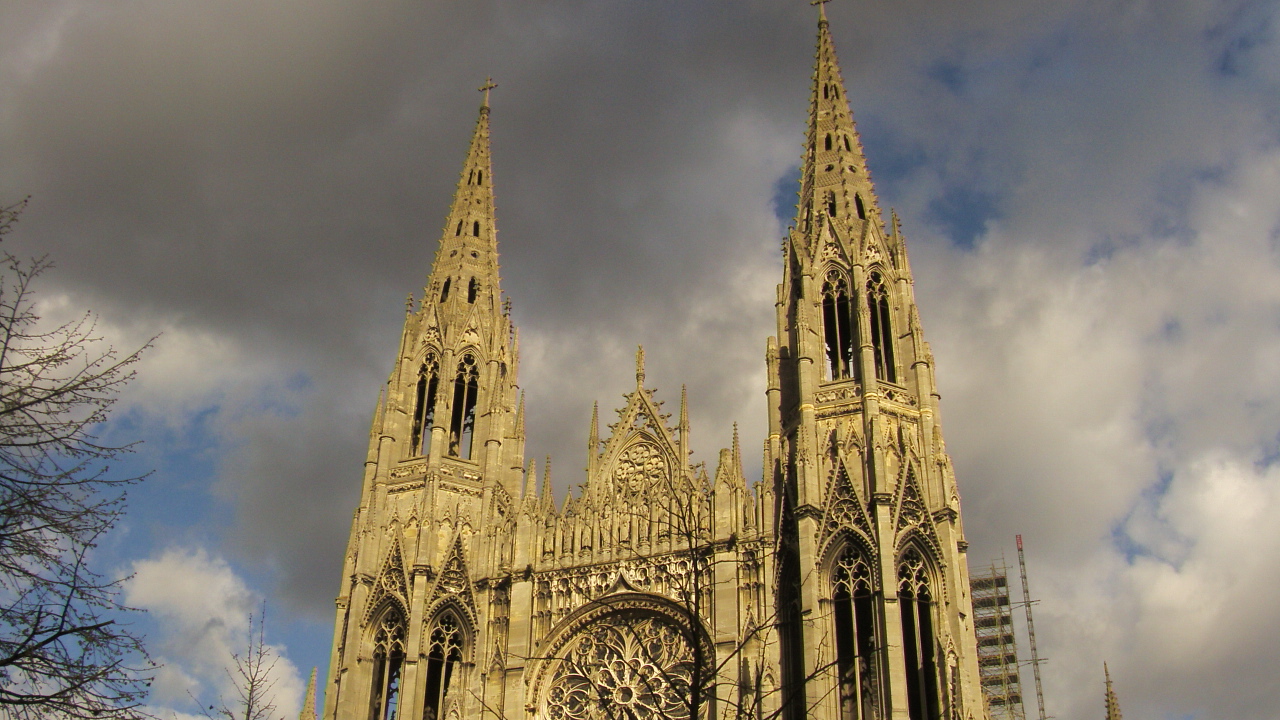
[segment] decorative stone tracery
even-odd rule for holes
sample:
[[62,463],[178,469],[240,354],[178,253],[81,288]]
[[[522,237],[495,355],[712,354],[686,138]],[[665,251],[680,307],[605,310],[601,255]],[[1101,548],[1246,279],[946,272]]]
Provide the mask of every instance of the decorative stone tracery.
[[642,442],[631,446],[621,453],[616,462],[614,472],[614,483],[616,491],[629,497],[637,497],[650,488],[661,488],[668,484],[668,471],[667,462],[660,449],[652,443]]
[[656,614],[641,615],[619,612],[599,619],[576,634],[566,645],[551,674],[540,716],[552,720],[589,720],[623,718],[660,718],[674,720],[691,719],[696,711],[691,696],[697,670],[694,651],[687,639],[688,631],[670,617]]

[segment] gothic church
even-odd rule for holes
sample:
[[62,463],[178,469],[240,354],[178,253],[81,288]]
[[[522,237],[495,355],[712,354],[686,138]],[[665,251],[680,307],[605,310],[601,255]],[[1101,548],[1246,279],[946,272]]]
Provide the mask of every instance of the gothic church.
[[327,720],[427,720],[465,718],[524,720],[669,719],[969,720],[983,717],[958,490],[940,431],[933,356],[921,330],[904,241],[896,216],[884,223],[852,117],[825,16],[820,21],[797,216],[784,241],[776,336],[765,340],[768,418],[762,481],[747,484],[739,443],[721,452],[713,477],[690,463],[688,412],[683,398],[674,424],[645,380],[643,354],[617,422],[601,430],[593,414],[586,479],[579,494],[555,502],[549,478],[526,465],[524,408],[518,385],[519,338],[500,288],[493,204],[487,91],[421,304],[410,303],[395,365],[378,405],[342,575],[323,717]]

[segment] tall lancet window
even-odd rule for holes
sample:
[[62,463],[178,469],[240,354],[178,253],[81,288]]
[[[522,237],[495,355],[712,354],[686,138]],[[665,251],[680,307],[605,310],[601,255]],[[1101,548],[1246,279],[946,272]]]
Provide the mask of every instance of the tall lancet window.
[[389,609],[382,617],[378,624],[375,636],[372,669],[372,685],[370,697],[370,720],[394,720],[397,712],[401,686],[401,678],[405,655],[405,619],[398,609]]
[[827,359],[828,379],[835,380],[858,377],[857,346],[855,338],[856,318],[853,304],[844,279],[839,273],[833,270],[828,274],[822,290],[822,304],[824,335]]
[[449,454],[466,459],[471,458],[478,390],[478,370],[474,356],[468,353],[459,364],[455,382],[450,429],[450,439]]
[[855,547],[848,546],[837,561],[834,577],[833,597],[840,693],[840,720],[870,720],[878,717],[880,686],[878,677],[877,650],[870,567],[864,555]]
[[411,455],[427,455],[430,451],[435,415],[435,409],[439,380],[438,362],[433,355],[428,355],[420,371],[416,389],[416,399],[411,438],[412,446]]
[[903,643],[907,672],[908,709],[911,720],[925,720],[939,717],[939,683],[937,665],[937,642],[934,629],[933,601],[929,578],[923,557],[916,548],[910,548],[903,554],[898,567],[899,597],[902,620]]
[[462,641],[463,637],[459,621],[452,611],[447,611],[440,616],[431,632],[427,656],[425,702],[423,720],[438,720],[445,710],[444,704],[462,657]]
[[886,286],[880,273],[873,271],[867,285],[867,298],[871,324],[871,331],[876,377],[889,382],[897,382],[890,305]]

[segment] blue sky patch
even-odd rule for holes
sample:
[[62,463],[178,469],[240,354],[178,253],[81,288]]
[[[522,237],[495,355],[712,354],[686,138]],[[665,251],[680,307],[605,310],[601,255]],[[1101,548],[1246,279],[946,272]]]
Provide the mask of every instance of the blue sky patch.
[[968,250],[974,247],[979,236],[985,234],[987,223],[999,215],[994,198],[986,192],[963,187],[953,187],[931,201],[926,212],[926,220],[932,224],[939,226],[955,246]]

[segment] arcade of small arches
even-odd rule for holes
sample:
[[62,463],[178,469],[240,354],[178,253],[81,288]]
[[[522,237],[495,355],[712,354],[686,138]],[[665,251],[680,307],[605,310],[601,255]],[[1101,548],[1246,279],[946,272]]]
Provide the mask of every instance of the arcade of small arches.
[[[851,293],[845,275],[836,269],[830,269],[822,287],[822,316],[826,357],[826,380],[852,379],[861,383],[860,346],[857,298]],[[872,269],[865,287],[865,302],[869,311],[871,344],[876,379],[893,383],[898,382],[893,345],[892,315],[887,288],[882,273]]]
[[439,408],[440,364],[435,352],[429,352],[420,367],[416,387],[412,429],[410,455],[428,455],[431,449],[432,435],[438,409],[450,410],[450,417],[445,454],[464,459],[471,459],[475,424],[479,382],[479,370],[475,354],[471,352],[464,353],[454,372],[452,400],[446,408]]
[[[882,627],[874,597],[878,590],[872,563],[859,545],[849,541],[837,555],[831,574],[831,596],[836,643],[840,720],[870,720],[881,717],[880,708],[887,707],[881,675],[885,668],[880,653],[887,644],[879,635]],[[919,548],[909,543],[897,560],[897,595],[901,616],[901,639],[906,667],[906,691],[908,702],[908,717],[913,720],[939,717],[942,687],[938,663],[940,651],[934,599],[937,594],[931,575],[931,566]]]

